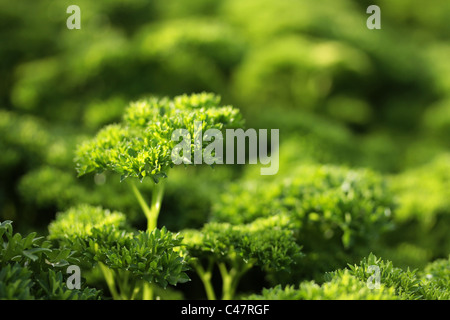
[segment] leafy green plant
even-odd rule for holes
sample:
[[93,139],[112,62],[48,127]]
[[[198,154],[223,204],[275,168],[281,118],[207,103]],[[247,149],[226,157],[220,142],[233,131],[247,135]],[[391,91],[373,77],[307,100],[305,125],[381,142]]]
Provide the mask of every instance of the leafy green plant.
[[327,274],[326,278],[330,279],[342,277],[345,274],[349,273],[365,283],[374,272],[369,272],[369,266],[377,266],[379,270],[380,283],[395,290],[395,294],[399,299],[408,300],[437,300],[441,299],[448,300],[450,295],[449,286],[449,259],[439,259],[429,264],[422,270],[411,270],[408,268],[405,270],[395,267],[391,261],[378,258],[372,253],[362,260],[359,265],[349,265],[347,269],[339,270]]
[[433,300],[450,300],[450,256],[446,259],[439,259],[433,262],[428,264],[419,274],[421,278],[422,284],[424,288],[424,299]]
[[31,271],[23,267],[18,264],[10,264],[0,270],[0,298],[9,300],[13,299],[26,300],[31,300],[33,297],[31,293],[31,289],[33,284],[31,279],[32,275]]
[[[129,223],[141,224],[145,219],[133,193],[129,192],[129,185],[120,182],[114,174],[105,172],[101,174],[89,175],[79,178],[73,168],[69,169],[62,169],[52,166],[42,166],[23,175],[18,184],[18,190],[24,204],[28,210],[23,210],[23,214],[29,219],[34,219],[45,222],[45,227],[48,223],[45,221],[46,215],[53,220],[54,214],[48,214],[53,211],[63,211],[82,203],[98,206],[102,206],[117,211],[126,213]],[[151,193],[152,185],[143,184],[140,189],[143,194]],[[36,209],[30,212],[29,207]],[[117,198],[117,194],[122,195]],[[43,184],[47,187],[42,188]]]
[[15,159],[10,164],[20,162],[28,165],[28,162],[45,157],[45,148],[51,139],[50,135],[43,122],[36,118],[31,116],[21,116],[13,112],[2,110],[0,110],[0,133],[2,137],[1,143],[2,149],[6,149],[7,153],[2,157],[1,164],[3,168],[7,166],[10,167],[8,159]]
[[[404,171],[399,174],[390,176],[390,190],[398,204],[394,217],[396,227],[383,238],[385,246],[393,249],[389,254],[389,258],[394,261],[403,254],[405,243],[415,247],[417,251],[424,251],[431,260],[446,257],[450,249],[450,239],[448,231],[448,226],[450,222],[450,154],[442,153],[427,163]],[[423,259],[416,262],[418,268],[422,266],[429,260]],[[408,259],[414,263],[416,259]],[[419,257],[416,253],[415,257]]]
[[80,299],[82,300],[99,299],[101,292],[95,289],[86,287],[85,282],[82,289],[68,289],[64,280],[62,270],[70,264],[75,264],[79,263],[73,250],[52,248],[51,243],[42,237],[36,237],[36,233],[31,233],[25,237],[18,233],[13,233],[12,221],[5,221],[0,224],[0,299],[44,299],[65,300]]
[[204,285],[208,299],[215,300],[216,295],[211,282],[214,266],[218,268],[222,281],[222,299],[233,299],[241,279],[250,269],[257,267],[265,271],[282,270],[289,270],[298,260],[301,255],[301,248],[296,244],[292,230],[288,228],[289,221],[287,217],[277,216],[278,217],[262,218],[248,224],[234,225],[227,223],[208,223],[200,230],[183,230],[187,252],[190,257],[190,263],[196,271]]
[[164,190],[161,179],[167,177],[168,170],[173,166],[172,151],[177,142],[172,141],[172,132],[177,129],[188,129],[192,138],[191,151],[199,148],[203,151],[204,146],[197,146],[195,141],[194,122],[201,121],[203,130],[214,128],[220,130],[242,124],[239,112],[230,106],[219,107],[220,98],[214,95],[205,93],[189,96],[185,95],[176,97],[172,100],[151,98],[133,103],[126,109],[122,123],[107,126],[99,132],[95,138],[80,145],[76,152],[77,171],[82,175],[92,172],[101,173],[108,171],[119,173],[122,181],[128,178],[137,178],[142,182],[145,177],[151,177],[154,183],[150,207],[135,184],[131,183],[131,188],[147,218],[147,232],[134,235],[121,230],[125,220],[123,215],[87,206],[76,207],[58,216],[57,220],[49,226],[50,238],[59,240],[69,247],[76,247],[92,265],[99,265],[112,296],[116,299],[134,299],[138,293],[145,299],[153,299],[153,289],[147,284],[156,283],[165,287],[169,284],[175,285],[189,280],[183,260],[173,249],[181,244],[181,239],[164,229],[160,230],[156,228]]
[[230,106],[219,107],[220,98],[212,94],[202,93],[189,96],[185,95],[176,97],[172,100],[154,98],[133,103],[125,112],[123,123],[110,125],[101,130],[94,139],[81,144],[78,148],[76,154],[77,169],[80,175],[92,172],[112,171],[121,175],[121,180],[128,178],[137,178],[142,182],[146,177],[150,177],[155,183],[152,193],[151,205],[149,206],[134,183],[130,184],[132,189],[148,220],[148,230],[153,230],[156,226],[163,196],[164,188],[161,179],[167,177],[168,170],[174,165],[171,158],[171,153],[177,142],[171,140],[173,131],[177,129],[188,129],[192,138],[191,149],[199,147],[203,150],[203,146],[195,146],[194,122],[202,120],[203,130],[215,128],[221,130],[227,127],[237,126],[241,124],[240,115],[237,109]]
[[439,215],[449,215],[450,200],[450,187],[449,183],[450,175],[450,154],[446,153],[442,153],[430,161],[418,167],[407,170],[400,174],[392,177],[392,192],[397,195],[399,204],[396,217],[401,222],[416,219],[427,229],[431,229],[435,224],[439,223]]
[[[336,270],[325,275],[326,282],[319,286],[313,281],[304,281],[297,287],[290,285],[284,287],[280,285],[267,289],[263,289],[261,294],[255,294],[244,297],[244,299],[291,300],[320,300],[324,299],[339,300],[410,300],[424,299],[429,300],[448,300],[450,295],[449,284],[449,259],[441,259],[429,264],[423,271],[413,270],[404,270],[394,267],[391,261],[381,259],[372,254],[365,258],[357,265],[349,265],[348,268]],[[369,266],[377,266],[379,270],[380,288],[371,288],[366,284],[374,272],[369,270]]]
[[263,182],[259,181],[248,181],[232,184],[228,192],[223,194],[213,208],[212,217],[213,221],[237,224],[254,222],[256,218],[283,215],[288,216],[297,243],[302,246],[306,256],[303,261],[301,270],[297,270],[300,277],[321,276],[323,272],[331,270],[339,265],[343,266],[348,262],[359,258],[368,246],[376,246],[380,234],[391,228],[391,213],[394,205],[384,180],[379,174],[369,170],[358,170],[328,165],[305,165],[290,173],[289,177],[280,177],[274,181]]
[[398,299],[393,288],[382,286],[376,290],[369,289],[365,283],[348,272],[344,272],[341,276],[319,285],[313,281],[302,282],[296,289],[293,285],[288,285],[283,288],[281,285],[268,289],[264,289],[260,295],[251,295],[244,298],[251,300],[396,300]]
[[[299,292],[302,298],[386,298],[394,290],[395,298],[448,299],[447,257],[450,250],[449,178],[450,89],[449,0],[433,0],[433,7],[423,2],[381,0],[383,32],[370,32],[364,26],[368,1],[186,0],[170,1],[110,0],[106,2],[76,0],[82,11],[82,31],[65,31],[67,1],[42,0],[38,1],[0,1],[0,60],[0,221],[14,220],[14,231],[26,235],[33,230],[43,236],[57,212],[64,212],[51,225],[50,244],[43,238],[29,246],[18,236],[4,237],[0,251],[8,247],[14,254],[0,263],[0,296],[23,299],[57,299],[95,297],[66,289],[60,259],[81,266],[88,285],[103,290],[102,298],[110,298],[109,284],[118,299],[138,299],[151,296],[165,298],[204,297],[203,288],[195,283],[172,287],[187,266],[207,273],[201,279],[219,297],[256,292],[264,285],[281,286],[273,297],[288,297]],[[205,128],[241,126],[239,112],[232,108],[229,114],[212,95],[204,94],[172,98],[144,98],[176,95],[204,90],[220,93],[227,104],[239,105],[249,128],[280,128],[279,169],[277,176],[261,177],[258,166],[219,166],[214,173],[202,166],[171,169],[167,152],[174,146],[167,139],[172,130],[193,119],[204,120]],[[372,251],[384,259],[366,258],[391,271],[390,286],[381,293],[365,289],[360,260]],[[353,274],[351,269],[323,284],[324,273],[346,266],[356,264],[360,271]],[[167,263],[147,250],[139,249],[156,243],[168,251]],[[288,250],[301,247],[302,256],[283,257],[272,245]],[[154,227],[158,226],[183,233],[185,240]],[[164,270],[155,269],[140,257],[157,261]],[[75,145],[78,169],[81,177],[77,179],[73,163]],[[276,226],[253,229],[274,219]],[[127,101],[140,100],[126,109]],[[384,188],[385,176],[392,187]],[[89,241],[103,245],[96,249]]]
[[182,238],[164,229],[155,229],[151,231],[133,233],[126,223],[124,214],[86,205],[81,205],[59,214],[56,219],[49,227],[49,238],[58,240],[62,247],[75,248],[79,255],[82,263],[89,268],[98,267],[101,271],[111,294],[114,299],[134,299],[139,297],[143,299],[153,299],[153,284],[158,284],[164,288],[169,284],[173,285],[190,281],[186,273],[187,266],[177,249],[181,245]]
[[371,253],[368,257],[362,260],[359,265],[349,265],[349,269],[338,270],[334,272],[327,274],[327,278],[340,277],[349,272],[349,273],[365,283],[373,274],[373,272],[369,272],[369,266],[377,266],[379,269],[380,282],[388,287],[391,287],[395,289],[395,293],[399,298],[411,300],[419,299],[423,297],[422,287],[420,281],[420,279],[417,275],[417,270],[412,270],[403,271],[402,269],[394,267],[392,261],[384,261]]

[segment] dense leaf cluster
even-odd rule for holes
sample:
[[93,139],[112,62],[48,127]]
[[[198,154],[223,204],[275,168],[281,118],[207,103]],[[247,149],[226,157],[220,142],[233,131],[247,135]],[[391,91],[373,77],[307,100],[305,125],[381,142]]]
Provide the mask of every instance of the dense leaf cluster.
[[90,245],[95,247],[95,254],[94,259],[103,263],[113,270],[126,270],[138,278],[146,281],[150,283],[159,283],[164,289],[168,284],[177,286],[177,283],[184,283],[190,280],[186,273],[188,269],[187,265],[184,259],[177,250],[182,242],[182,238],[174,235],[163,227],[161,230],[156,229],[151,232],[140,232],[134,236],[128,236],[120,235],[119,238],[113,239],[108,235],[105,240],[105,231],[99,232],[97,229],[89,239]]
[[[179,141],[172,141],[172,134],[177,129],[187,129],[190,133],[192,153],[196,147],[196,137],[199,133],[194,131],[195,121],[202,121],[202,131],[204,132],[208,129],[216,129],[221,130],[227,127],[239,126],[241,122],[241,117],[238,110],[230,106],[219,106],[220,98],[212,94],[202,93],[189,96],[185,95],[176,97],[172,100],[165,98],[160,99],[152,98],[132,103],[125,112],[123,123],[110,125],[101,130],[94,139],[81,144],[77,150],[77,169],[80,175],[92,172],[112,171],[121,174],[122,180],[128,177],[136,177],[142,181],[147,176],[152,178],[157,183],[161,177],[167,177],[167,171],[174,165],[172,159],[172,151]],[[192,155],[182,155],[190,159]],[[203,150],[203,146],[199,147]]]
[[122,213],[114,212],[97,207],[83,205],[59,214],[56,220],[49,227],[49,238],[59,240],[64,246],[76,248],[85,263],[92,267],[100,263],[115,271],[122,272],[127,272],[136,278],[152,283],[157,283],[164,287],[168,284],[174,285],[190,280],[185,271],[189,268],[179,252],[182,238],[169,232],[166,228],[144,232],[132,233],[125,224],[125,217]]
[[399,298],[404,299],[413,300],[421,298],[421,292],[420,279],[416,274],[416,270],[410,271],[412,270],[403,271],[402,269],[394,267],[391,261],[384,261],[372,254],[361,261],[359,265],[349,265],[349,269],[339,270],[328,274],[327,277],[331,278],[338,277],[342,277],[344,273],[349,273],[365,283],[374,273],[369,271],[369,266],[375,266],[379,267],[380,272],[379,274],[381,283],[387,286],[395,289],[395,293]]
[[418,167],[412,168],[397,175],[389,177],[391,187],[390,192],[394,195],[398,205],[393,216],[396,227],[383,240],[386,247],[391,248],[383,256],[395,261],[403,267],[410,266],[421,268],[425,266],[427,261],[431,261],[448,256],[450,248],[450,235],[448,231],[450,220],[450,158],[448,151]]
[[399,298],[394,294],[394,289],[383,286],[376,290],[369,289],[366,284],[347,272],[344,272],[341,277],[332,279],[332,280],[321,285],[319,285],[313,281],[303,282],[297,288],[292,285],[288,285],[283,288],[281,285],[268,289],[264,289],[260,295],[255,294],[247,297],[244,299],[257,300],[339,300],[396,300]]
[[201,230],[184,230],[183,234],[185,238],[184,243],[186,247],[185,252],[190,257],[189,261],[202,281],[204,285],[208,299],[217,299],[211,282],[215,265],[219,269],[222,280],[222,299],[233,299],[242,277],[256,266],[265,272],[282,271],[290,272],[292,267],[298,262],[302,255],[300,246],[295,242],[294,233],[289,227],[290,222],[286,216],[278,216],[274,217],[261,218],[247,224],[233,225],[229,223],[222,223],[212,222],[205,224]]
[[305,165],[294,172],[287,178],[267,182],[251,181],[246,184],[241,183],[232,185],[229,192],[222,195],[218,202],[214,205],[212,217],[215,221],[221,221],[235,224],[252,222],[259,217],[271,217],[281,215],[285,215],[289,218],[296,240],[304,249],[307,264],[312,264],[303,270],[310,273],[309,267],[320,272],[327,271],[330,267],[345,263],[359,255],[359,250],[375,243],[379,235],[390,228],[391,214],[394,204],[387,190],[386,184],[381,176],[369,170],[359,170],[327,165],[322,166],[312,165]]
[[[301,283],[301,297],[388,298],[434,299],[447,297],[449,261],[434,259],[446,257],[450,251],[449,168],[450,89],[449,0],[432,0],[432,4],[379,0],[383,13],[383,33],[369,31],[364,26],[368,1],[186,0],[144,0],[76,1],[82,9],[82,31],[65,33],[66,1],[41,0],[32,2],[0,1],[1,40],[0,121],[0,220],[14,220],[15,231],[38,230],[42,235],[58,211],[73,212],[51,224],[51,243],[3,233],[0,278],[1,296],[25,298],[70,298],[75,296],[63,286],[65,261],[83,266],[88,284],[104,290],[104,298],[151,298],[151,291],[160,296],[169,291],[158,286],[146,287],[145,277],[161,284],[177,282],[170,275],[181,280],[186,261],[198,272],[211,298],[220,281],[210,281],[214,271],[222,274],[224,298],[237,297],[240,276],[247,271],[249,288],[257,292],[262,285],[259,267],[283,270],[263,272],[270,285]],[[175,128],[188,128],[193,139],[193,120],[204,120],[203,129],[241,126],[240,113],[227,104],[239,106],[250,128],[280,128],[280,170],[277,178],[261,179],[258,166],[220,166],[213,173],[199,166],[173,170],[164,195],[157,190],[170,167],[171,133]],[[394,262],[395,266],[419,268],[419,271],[402,271],[385,262],[369,257],[370,263],[379,263],[390,286],[380,292],[368,291],[364,284],[366,266],[357,265],[321,285],[323,273],[355,263],[371,251]],[[137,215],[145,206],[135,200],[127,185],[114,178],[116,173],[146,181],[138,186],[144,200],[154,193],[148,216],[150,232],[133,232],[130,225],[139,229],[144,223]],[[154,98],[202,91],[217,92],[227,101],[224,107],[213,94],[184,95],[173,98]],[[161,207],[158,225],[184,232],[185,241],[160,229],[153,230]],[[196,285],[179,287],[187,296],[204,297]],[[79,174],[93,172],[77,179],[73,164],[75,145]],[[144,259],[151,259],[170,270],[155,269]],[[280,289],[279,296],[289,295],[298,288]],[[100,208],[78,206],[81,202],[110,209],[110,214]],[[357,168],[362,166],[381,171],[383,176]],[[384,189],[384,176],[392,183],[392,188]],[[212,222],[205,225],[213,205]],[[235,182],[228,190],[223,181]],[[180,290],[169,296],[181,298]],[[191,151],[199,147],[192,140]],[[302,258],[295,255],[301,246]],[[167,247],[167,256],[158,253]]]
[[216,223],[212,222],[207,224],[200,230],[187,230],[182,232],[185,238],[184,242],[190,255],[199,259],[212,259],[217,262],[224,262],[233,266],[242,262],[251,266],[255,265],[263,269],[270,270],[289,270],[291,266],[301,254],[301,249],[296,243],[293,235],[293,231],[286,227],[289,223],[286,217],[271,217],[269,218],[262,218],[248,224],[238,225],[234,225],[227,223]]
[[450,256],[446,259],[439,259],[427,265],[420,273],[423,288],[424,286],[423,298],[433,300],[439,299],[444,300],[450,300]]
[[85,239],[92,234],[92,229],[96,229],[108,227],[112,229],[116,228],[120,229],[125,227],[125,214],[118,212],[112,212],[101,208],[88,205],[78,205],[58,214],[55,220],[49,226],[49,239],[68,239],[73,241],[77,238]]
[[36,233],[31,233],[27,236],[23,237],[18,233],[13,233],[13,229],[11,221],[5,221],[0,224],[0,299],[54,299],[58,300],[99,299],[101,292],[95,289],[89,288],[83,284],[82,290],[74,289],[68,289],[65,282],[64,268],[71,264],[75,264],[79,262],[74,256],[74,252],[69,249],[58,249],[52,248],[51,243],[42,237],[36,237]]
[[[432,300],[448,300],[450,296],[449,259],[440,259],[430,264],[422,271],[412,270],[404,270],[394,267],[391,261],[384,261],[372,254],[362,260],[359,265],[351,265],[347,268],[334,271],[326,275],[327,281],[321,285],[308,281],[303,282],[297,287],[290,285],[283,287],[279,285],[269,289],[263,289],[261,294],[250,295],[245,299],[257,299],[312,300],[372,300],[386,299],[391,300],[415,300],[419,299]],[[368,266],[379,266],[380,288],[369,288],[368,283],[369,278],[374,275],[373,270],[369,272]]]

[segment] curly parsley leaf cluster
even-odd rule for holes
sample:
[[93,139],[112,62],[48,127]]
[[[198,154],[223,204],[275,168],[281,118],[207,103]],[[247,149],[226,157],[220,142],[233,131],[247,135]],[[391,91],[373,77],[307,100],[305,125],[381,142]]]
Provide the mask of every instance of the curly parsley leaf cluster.
[[135,177],[142,181],[146,177],[151,177],[156,184],[162,178],[166,177],[168,171],[173,165],[171,157],[172,151],[178,142],[172,140],[172,133],[177,129],[186,129],[190,132],[192,140],[191,147],[193,151],[195,145],[194,136],[195,138],[194,125],[195,121],[203,121],[203,130],[212,129],[222,130],[226,128],[242,126],[241,116],[238,110],[230,106],[220,106],[220,97],[209,93],[178,96],[171,100],[167,98],[151,98],[131,103],[126,110],[121,123],[109,125],[102,129],[94,138],[79,145],[76,152],[77,171],[81,175],[91,172],[113,171],[121,175],[122,179],[129,177]]
[[30,300],[34,299],[57,300],[84,300],[99,299],[101,292],[95,289],[86,287],[84,283],[81,289],[68,289],[64,280],[63,273],[63,267],[67,267],[70,264],[77,264],[79,261],[72,250],[68,249],[59,249],[53,248],[50,242],[41,237],[36,237],[36,233],[31,233],[25,237],[18,233],[13,233],[12,221],[5,221],[0,224],[0,299],[13,299]]
[[62,244],[77,249],[82,255],[82,259],[92,265],[101,264],[116,272],[128,272],[136,278],[152,283],[157,283],[164,287],[169,284],[174,285],[185,282],[190,280],[186,273],[188,269],[186,261],[180,254],[179,249],[182,239],[179,235],[175,235],[164,228],[145,232],[141,231],[135,233],[131,232],[125,223],[125,216],[121,213],[87,205],[82,205],[58,214],[57,219],[49,226],[50,238],[60,240]]

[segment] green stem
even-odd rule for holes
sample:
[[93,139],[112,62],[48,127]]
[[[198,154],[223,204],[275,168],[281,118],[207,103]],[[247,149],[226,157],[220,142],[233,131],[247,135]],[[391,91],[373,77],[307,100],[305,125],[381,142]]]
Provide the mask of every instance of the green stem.
[[234,292],[233,288],[237,287],[232,283],[235,282],[234,277],[236,273],[236,269],[232,268],[228,271],[226,266],[225,263],[219,263],[218,265],[220,273],[221,273],[222,281],[222,299],[225,300],[229,300],[233,299],[234,293]]
[[138,188],[136,186],[134,182],[131,182],[130,184],[133,191],[141,207],[144,212],[145,216],[148,217],[150,216],[151,211],[147,204]]
[[130,272],[126,270],[119,270],[118,273],[117,282],[122,300],[133,300],[132,297],[132,290],[135,286],[135,282],[134,279],[130,280],[129,278],[130,274]]
[[[154,185],[152,192],[151,206],[149,207],[135,183],[131,182],[131,187],[147,219],[147,231],[153,231],[157,226],[157,222],[161,207],[162,200],[164,192],[164,186],[163,182],[158,182],[160,183]],[[153,300],[154,294],[153,286],[145,281],[142,285],[142,296],[143,300]]]
[[159,183],[154,185],[152,192],[151,216],[151,218],[149,221],[148,226],[148,230],[152,231],[153,230],[157,227],[157,222],[161,207],[162,200],[164,192],[164,186],[163,182],[159,182]]
[[152,231],[157,227],[157,222],[159,214],[161,208],[161,204],[164,192],[164,187],[163,182],[154,185],[152,192],[152,196],[151,207],[148,206],[137,186],[132,181],[131,187],[147,219],[147,230]]
[[193,265],[203,284],[206,292],[207,298],[209,300],[216,300],[216,296],[211,282],[212,274],[212,267],[213,265],[211,260],[208,269],[206,270],[202,267],[200,263],[195,262]]
[[249,262],[243,265],[233,267],[229,270],[228,270],[225,263],[219,263],[218,265],[222,278],[222,300],[233,300],[240,280],[245,273],[252,268],[253,264]]
[[98,264],[106,282],[110,292],[114,300],[120,300],[121,298],[120,294],[117,291],[115,285],[114,276],[113,271],[109,269],[106,265],[101,262],[98,263]]
[[139,286],[135,286],[132,293],[130,300],[134,300],[136,296],[139,292],[140,290]]
[[154,296],[154,291],[150,283],[144,281],[143,286],[143,292],[142,299],[145,300],[153,300]]

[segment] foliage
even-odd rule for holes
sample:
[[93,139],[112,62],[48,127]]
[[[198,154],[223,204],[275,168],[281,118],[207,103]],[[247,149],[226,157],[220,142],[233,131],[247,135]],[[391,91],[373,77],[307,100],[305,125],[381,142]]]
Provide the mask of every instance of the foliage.
[[397,176],[393,176],[393,192],[398,195],[399,201],[399,207],[397,211],[397,218],[401,221],[409,219],[417,219],[430,229],[437,222],[439,214],[447,214],[450,207],[449,201],[450,197],[449,191],[450,189],[449,183],[450,155],[446,153],[417,168],[410,169]]
[[426,250],[432,260],[445,257],[448,253],[449,249],[450,240],[448,232],[448,224],[450,221],[450,186],[449,182],[450,158],[448,153],[443,153],[428,162],[416,168],[412,168],[390,178],[392,187],[392,193],[396,195],[398,206],[395,217],[397,227],[389,234],[385,240],[388,246],[391,246],[407,242],[422,250]]
[[[38,217],[42,219],[45,211],[56,209],[60,211],[64,211],[81,203],[85,203],[97,206],[101,205],[122,212],[126,212],[127,217],[131,222],[139,221],[140,216],[139,207],[133,195],[127,192],[128,186],[117,181],[111,174],[104,173],[82,179],[77,179],[76,172],[58,168],[51,166],[42,166],[35,170],[30,171],[21,178],[18,184],[18,190],[25,204],[42,211],[34,214],[42,214]],[[152,188],[146,185],[142,185],[143,192],[148,192]],[[121,193],[120,197],[114,196]],[[47,187],[42,188],[43,184]]]
[[430,300],[450,300],[450,256],[446,259],[438,259],[433,262],[428,264],[420,273],[421,279],[424,289],[424,298]]
[[68,239],[73,241],[77,238],[85,239],[92,234],[92,229],[97,229],[106,227],[117,228],[124,228],[125,220],[124,214],[117,212],[111,212],[100,207],[95,207],[87,205],[79,205],[79,206],[71,208],[65,212],[58,214],[54,222],[49,225],[49,239]]
[[[365,258],[357,265],[351,265],[347,268],[334,271],[326,275],[327,281],[320,286],[312,281],[303,281],[297,288],[291,284],[284,287],[280,285],[268,289],[264,289],[260,295],[255,294],[245,297],[245,299],[290,300],[320,300],[324,299],[339,300],[415,300],[419,299],[432,300],[448,300],[449,296],[449,260],[440,259],[430,264],[421,272],[407,270],[407,271],[394,267],[391,261],[385,261],[372,254]],[[380,287],[371,289],[367,285],[369,278],[374,275],[374,271],[369,271],[369,266],[379,266]]]
[[[97,207],[84,205],[70,209],[58,215],[56,220],[49,227],[49,239],[58,239],[63,247],[76,248],[85,264],[90,268],[99,266],[108,285],[114,299],[134,299],[138,293],[142,292],[142,298],[151,298],[152,296],[145,296],[147,284],[155,283],[160,285],[164,288],[169,284],[174,285],[190,280],[185,272],[187,268],[185,261],[176,249],[180,246],[182,238],[169,232],[166,228],[144,232],[140,231],[136,234],[126,230],[130,228],[125,225],[125,217],[122,213],[114,212]],[[117,292],[116,286],[118,286],[120,292]]]
[[176,97],[171,101],[167,99],[150,99],[146,101],[139,101],[131,104],[125,112],[123,125],[116,124],[108,126],[99,132],[94,140],[82,144],[77,151],[77,171],[82,175],[92,171],[101,172],[110,170],[120,174],[123,180],[129,176],[138,178],[142,181],[145,177],[150,176],[157,184],[161,177],[166,177],[168,169],[173,166],[171,159],[171,152],[178,142],[172,140],[172,132],[177,129],[186,129],[190,131],[192,142],[191,147],[193,152],[195,145],[194,121],[202,121],[202,128],[203,132],[209,129],[222,129],[233,126],[239,126],[240,118],[238,111],[230,106],[219,107],[220,98],[211,94],[204,94]]
[[341,276],[321,285],[316,284],[314,281],[308,282],[302,282],[297,289],[293,285],[288,285],[282,289],[281,285],[268,289],[264,289],[260,295],[253,295],[246,297],[246,299],[255,300],[397,300],[398,298],[394,293],[393,288],[383,286],[376,290],[369,289],[366,284],[347,272],[344,272]]
[[295,232],[296,241],[301,245],[306,256],[302,268],[303,276],[318,275],[325,271],[330,271],[330,267],[344,264],[358,257],[362,250],[376,244],[378,236],[390,228],[390,215],[394,205],[382,177],[370,170],[352,170],[341,167],[331,166],[304,165],[284,179],[279,178],[273,182],[248,181],[231,185],[229,192],[222,195],[213,208],[212,218],[217,221],[225,221],[235,224],[252,222],[259,217],[268,217],[283,214],[288,216]]
[[287,227],[288,223],[287,217],[277,216],[279,217],[261,218],[249,224],[237,225],[232,225],[228,223],[208,223],[200,230],[187,230],[183,232],[188,253],[191,257],[191,263],[204,283],[208,298],[215,299],[215,295],[210,283],[214,265],[217,264],[221,274],[223,284],[222,293],[222,299],[233,299],[240,280],[244,274],[254,267],[258,267],[266,271],[281,270],[290,271],[292,265],[296,263],[301,255],[300,248],[295,242],[292,231]]
[[156,229],[151,232],[140,232],[135,236],[131,237],[122,235],[113,238],[104,231],[96,230],[88,240],[90,247],[94,246],[95,255],[93,259],[103,263],[113,270],[126,270],[135,276],[150,283],[158,283],[164,288],[169,284],[174,285],[188,281],[189,279],[185,272],[187,268],[182,257],[174,249],[180,246],[182,238],[175,236],[164,228],[160,230]]
[[8,265],[2,268],[0,272],[0,297],[3,299],[8,299],[31,300],[33,297],[30,292],[31,291],[32,283],[31,277],[32,275],[31,271],[23,267],[18,264]]
[[[132,103],[125,111],[122,124],[115,124],[109,125],[102,129],[93,140],[85,142],[77,148],[76,155],[77,170],[81,176],[90,172],[102,173],[108,171],[119,173],[122,181],[129,177],[136,177],[142,182],[145,177],[151,177],[156,185],[161,178],[166,178],[169,169],[174,166],[173,157],[173,151],[179,142],[172,139],[174,131],[178,129],[188,130],[190,136],[184,138],[189,138],[190,155],[183,154],[183,159],[188,159],[192,163],[191,154],[200,151],[202,155],[207,142],[198,145],[197,136],[210,129],[221,130],[242,125],[241,114],[231,106],[219,106],[220,97],[209,93],[196,94],[177,96],[173,100],[152,98]],[[152,230],[156,227],[164,191],[163,186],[154,186],[151,206],[149,207],[137,187],[132,183],[132,189],[148,221],[148,230]],[[196,122],[201,123],[201,128],[196,128]]]
[[402,269],[394,267],[391,261],[384,261],[372,254],[361,261],[359,265],[350,265],[349,267],[350,271],[346,270],[338,270],[333,273],[328,274],[328,277],[341,277],[348,272],[365,283],[374,272],[369,272],[369,266],[377,266],[380,270],[380,281],[388,287],[391,287],[395,289],[395,294],[402,299],[406,299],[413,300],[421,298],[422,296],[420,281],[416,274],[416,271],[409,271],[411,270],[403,271]]
[[36,233],[31,233],[27,236],[23,237],[18,233],[13,233],[12,221],[5,221],[0,224],[0,263],[1,267],[0,276],[0,299],[13,299],[28,300],[32,299],[77,300],[84,300],[99,299],[101,292],[92,288],[88,288],[85,283],[82,290],[74,289],[68,289],[65,283],[62,271],[62,268],[79,261],[74,256],[74,252],[69,249],[56,249],[52,248],[50,242],[41,237],[36,237]]
[[[203,298],[204,293],[194,273],[192,282],[166,289],[142,279],[146,277],[161,284],[186,280],[182,274],[193,275],[184,267],[189,264],[199,275],[210,299],[221,285],[226,297],[257,292],[264,286],[281,286],[272,292],[276,298],[298,294],[307,298],[377,298],[448,299],[447,260],[449,252],[449,109],[450,89],[449,0],[435,0],[411,5],[410,1],[292,0],[179,0],[77,1],[82,17],[81,30],[66,29],[68,1],[43,0],[30,2],[0,1],[0,74],[0,221],[13,220],[15,232],[46,234],[51,223],[50,242],[42,238],[23,248],[25,238],[3,234],[3,246],[16,255],[0,262],[0,296],[23,299],[109,298],[126,299]],[[204,130],[242,127],[241,113],[249,129],[280,129],[279,175],[260,177],[258,165],[194,166],[171,168],[170,151],[175,143],[169,140],[173,129],[187,126],[193,139],[192,120],[204,120]],[[356,263],[372,251],[385,259],[378,262],[393,273],[383,293],[366,290],[360,264],[357,275],[351,269],[323,284],[324,273]],[[140,247],[157,243],[169,253],[165,262],[152,257],[169,269],[155,270],[141,259]],[[83,267],[83,289],[68,291],[64,284],[64,260]],[[366,29],[367,7],[374,3],[382,8],[382,30]],[[101,258],[86,239],[94,237],[104,245]],[[183,242],[174,234],[164,233],[162,228],[183,233]],[[126,262],[144,263],[147,274]],[[108,208],[113,219],[104,225],[107,210],[100,208]],[[62,222],[66,219],[77,227],[73,230]],[[244,277],[233,274],[237,269],[246,272]],[[280,252],[293,252],[286,258]],[[301,246],[301,255],[293,258]]]

